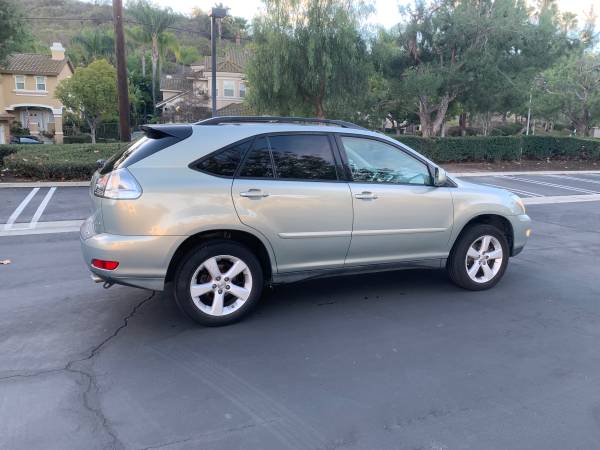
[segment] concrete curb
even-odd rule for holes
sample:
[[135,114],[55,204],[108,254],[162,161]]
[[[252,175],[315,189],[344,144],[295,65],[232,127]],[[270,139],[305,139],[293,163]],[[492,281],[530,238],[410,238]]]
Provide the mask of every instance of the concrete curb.
[[7,182],[6,183],[0,182],[0,188],[20,188],[61,187],[89,187],[90,183],[89,181],[75,181],[51,182]]
[[460,177],[481,177],[485,176],[526,175],[557,175],[580,174],[600,174],[600,170],[563,170],[561,171],[517,171],[495,172],[449,172],[449,176]]

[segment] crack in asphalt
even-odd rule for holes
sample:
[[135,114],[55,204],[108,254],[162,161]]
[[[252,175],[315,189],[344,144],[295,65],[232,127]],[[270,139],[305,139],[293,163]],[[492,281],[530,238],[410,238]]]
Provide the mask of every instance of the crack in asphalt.
[[102,427],[110,437],[111,441],[110,448],[115,449],[125,448],[111,428],[108,419],[104,414],[97,400],[99,389],[96,376],[91,370],[87,371],[81,368],[76,368],[75,365],[80,363],[89,362],[99,354],[108,343],[118,336],[121,331],[129,325],[129,322],[143,305],[150,301],[156,295],[154,290],[152,294],[135,305],[129,314],[123,319],[123,323],[111,334],[93,347],[85,357],[76,359],[69,360],[64,366],[58,368],[46,369],[30,373],[8,375],[10,376],[0,377],[0,382],[10,380],[28,378],[32,378],[53,373],[68,372],[76,375],[85,380],[83,384],[77,383],[86,387],[82,393],[82,402],[85,409],[97,417]]

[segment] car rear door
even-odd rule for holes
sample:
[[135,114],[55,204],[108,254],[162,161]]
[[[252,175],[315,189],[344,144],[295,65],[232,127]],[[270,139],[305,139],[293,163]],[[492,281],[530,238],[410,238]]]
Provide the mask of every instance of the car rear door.
[[347,265],[374,264],[443,257],[447,255],[450,235],[453,223],[453,205],[450,188],[433,186],[427,164],[406,151],[376,138],[344,135],[338,137],[338,143],[351,176],[350,187],[353,200],[354,220],[351,244],[346,261]]
[[350,243],[353,215],[350,188],[341,175],[341,163],[333,151],[334,139],[326,133],[278,133],[256,138],[252,147],[247,153],[232,186],[232,195],[236,210],[242,222],[264,234],[273,246],[279,272],[286,272],[338,267],[342,267]]

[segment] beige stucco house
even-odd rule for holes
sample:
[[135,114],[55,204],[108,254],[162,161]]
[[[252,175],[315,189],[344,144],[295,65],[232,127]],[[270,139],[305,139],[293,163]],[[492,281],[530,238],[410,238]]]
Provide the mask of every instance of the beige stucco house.
[[22,127],[29,128],[31,135],[37,135],[44,133],[53,134],[55,142],[63,143],[63,132],[62,123],[63,105],[54,95],[56,87],[61,80],[70,77],[74,71],[73,67],[66,57],[64,47],[59,43],[55,42],[50,49],[51,56],[39,54],[14,54],[8,57],[4,65],[0,66],[0,143],[9,143],[9,136],[10,124],[14,121],[20,122]]
[[[161,79],[160,88],[163,100],[157,105],[165,114],[190,105],[211,109],[211,87],[212,83],[211,70],[212,69],[210,56],[205,56],[202,60],[189,66],[183,74],[164,75]],[[217,58],[216,78],[217,84],[217,111],[230,105],[243,103],[247,90],[244,72],[250,55],[248,50],[240,46],[229,48],[224,55]]]

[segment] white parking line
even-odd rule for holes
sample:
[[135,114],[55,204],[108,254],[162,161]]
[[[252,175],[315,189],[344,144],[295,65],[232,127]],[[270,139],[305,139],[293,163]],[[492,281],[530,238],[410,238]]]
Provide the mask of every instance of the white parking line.
[[571,180],[585,182],[595,184],[600,184],[600,180],[596,180],[583,178],[576,177],[563,175],[547,175],[548,177],[552,177],[554,178]]
[[12,228],[13,224],[26,207],[31,200],[39,190],[41,188],[33,188],[32,190],[23,200],[17,207],[8,219],[4,226],[4,230],[8,230]]
[[600,194],[600,192],[581,188],[577,188],[570,186],[556,184],[537,180],[533,180],[525,178],[509,176],[496,177],[498,178],[524,182],[538,185],[543,186],[551,187],[578,192],[589,194]]
[[575,195],[553,196],[533,198],[524,198],[523,200],[524,204],[529,206],[532,205],[555,204],[564,203],[572,203],[585,202],[600,201],[600,194],[587,194],[585,195]]
[[7,236],[35,235],[42,234],[48,234],[72,232],[78,232],[83,221],[84,220],[69,220],[65,221],[38,222],[35,228],[30,228],[28,223],[24,224],[18,224],[10,229],[0,231],[0,237]]
[[510,191],[514,193],[519,194],[527,195],[533,197],[543,197],[543,195],[519,189],[510,188],[503,186],[487,183],[479,183],[488,186],[502,189]]
[[29,225],[30,228],[35,228],[40,218],[52,197],[57,188],[52,186],[48,192],[37,209]]

